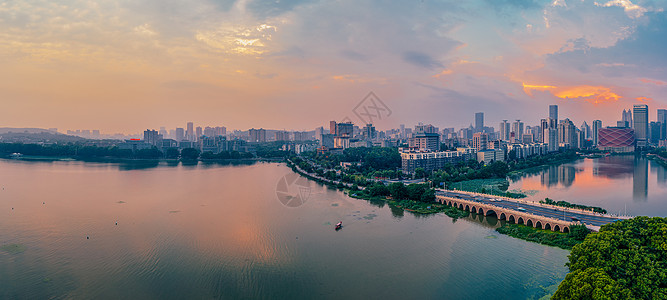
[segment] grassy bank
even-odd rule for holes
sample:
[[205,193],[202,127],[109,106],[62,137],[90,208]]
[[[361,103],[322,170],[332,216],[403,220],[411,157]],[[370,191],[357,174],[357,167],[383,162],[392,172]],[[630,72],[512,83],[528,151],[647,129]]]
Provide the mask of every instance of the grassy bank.
[[562,233],[549,230],[540,229],[518,224],[506,224],[496,229],[497,232],[528,241],[539,243],[545,245],[557,247],[564,249],[570,250],[576,245],[582,242],[585,237],[588,233],[588,231],[585,227],[581,228],[580,226],[572,226],[570,233]]

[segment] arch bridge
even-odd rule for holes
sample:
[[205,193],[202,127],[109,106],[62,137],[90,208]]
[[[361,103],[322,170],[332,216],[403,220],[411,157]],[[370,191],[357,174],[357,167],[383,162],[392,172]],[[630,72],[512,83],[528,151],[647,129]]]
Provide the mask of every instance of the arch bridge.
[[567,233],[570,229],[570,225],[573,225],[574,223],[520,211],[501,207],[490,204],[477,202],[468,200],[437,195],[436,199],[439,203],[456,207],[463,210],[486,216],[494,215],[500,220],[505,220],[510,223],[514,223],[547,230]]

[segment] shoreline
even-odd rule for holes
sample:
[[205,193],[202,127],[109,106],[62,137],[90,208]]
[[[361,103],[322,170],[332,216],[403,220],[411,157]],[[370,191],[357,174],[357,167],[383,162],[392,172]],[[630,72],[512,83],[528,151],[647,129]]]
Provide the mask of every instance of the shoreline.
[[[346,194],[351,198],[369,201],[385,201],[388,205],[420,215],[427,215],[443,213],[455,221],[460,218],[467,217],[473,213],[458,208],[440,204],[436,202],[432,203],[422,203],[412,200],[396,200],[386,197],[365,197],[353,191],[351,185],[340,182],[335,183],[328,179],[317,176],[306,172],[294,164],[290,159],[286,159],[286,164],[296,173],[318,183],[344,191],[347,189]],[[547,231],[519,224],[502,224],[494,230],[498,233],[529,242],[532,242],[551,247],[569,250],[575,245],[583,241],[576,241],[567,234]],[[365,188],[359,186],[357,191],[363,193]],[[412,209],[415,205],[420,206],[421,209]],[[414,205],[410,208],[405,208],[406,204]],[[522,200],[512,199],[518,202]],[[573,160],[567,160],[568,162]]]

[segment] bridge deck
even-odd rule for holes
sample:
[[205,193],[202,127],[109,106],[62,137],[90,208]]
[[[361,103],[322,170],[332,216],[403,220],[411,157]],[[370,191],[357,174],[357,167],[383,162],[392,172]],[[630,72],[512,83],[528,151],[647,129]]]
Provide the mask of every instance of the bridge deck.
[[617,221],[625,217],[617,217],[572,209],[562,208],[550,205],[546,205],[528,201],[524,201],[497,196],[472,193],[468,192],[456,191],[437,189],[436,196],[449,198],[454,200],[458,199],[488,205],[494,206],[519,213],[529,214],[538,217],[544,217],[570,223],[582,222],[587,225],[599,226]]

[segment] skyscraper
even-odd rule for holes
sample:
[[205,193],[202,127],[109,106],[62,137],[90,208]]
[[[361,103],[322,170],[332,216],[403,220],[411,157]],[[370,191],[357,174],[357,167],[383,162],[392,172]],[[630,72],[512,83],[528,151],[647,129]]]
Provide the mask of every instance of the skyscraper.
[[550,126],[554,128],[556,128],[556,127],[558,123],[558,105],[550,105],[549,108],[549,112]]
[[667,109],[658,109],[657,112],[657,120],[660,124],[660,133],[659,140],[663,140],[667,139]]
[[584,139],[590,139],[591,137],[591,129],[589,125],[584,121],[580,128],[584,136]]
[[599,137],[598,132],[601,127],[602,129],[602,121],[600,120],[594,120],[592,125],[592,137],[593,147],[597,147],[599,141]]
[[475,132],[482,132],[484,129],[484,113],[482,112],[477,112],[479,113],[475,113]]
[[632,112],[629,108],[627,111],[624,109],[622,115],[622,119],[621,121],[625,123],[625,127],[634,128],[633,123],[633,117]]
[[185,136],[187,140],[194,141],[194,127],[193,122],[188,122],[186,131]]
[[203,134],[202,127],[198,126],[197,128],[196,126],[195,135],[195,139],[193,140],[198,141],[200,139]]
[[573,122],[567,118],[559,122],[558,133],[558,140],[559,144],[561,144],[566,148],[575,149],[579,147],[578,143],[579,141],[578,136],[577,129]]
[[185,133],[183,128],[176,128],[175,135],[176,140],[179,142],[184,140],[185,138]]
[[511,133],[510,126],[510,122],[509,124],[507,120],[502,120],[504,121],[499,124],[500,128],[499,127],[500,136],[500,140],[509,142],[510,140],[510,131]]
[[519,142],[520,144],[524,131],[524,123],[517,119],[516,121],[512,123],[512,131],[514,134],[514,140],[511,142]]
[[633,116],[632,114],[633,122],[633,127],[635,131],[637,146],[640,147],[646,147],[647,145],[649,134],[649,125],[648,118],[649,120],[648,111],[648,106],[644,104],[633,105]]

